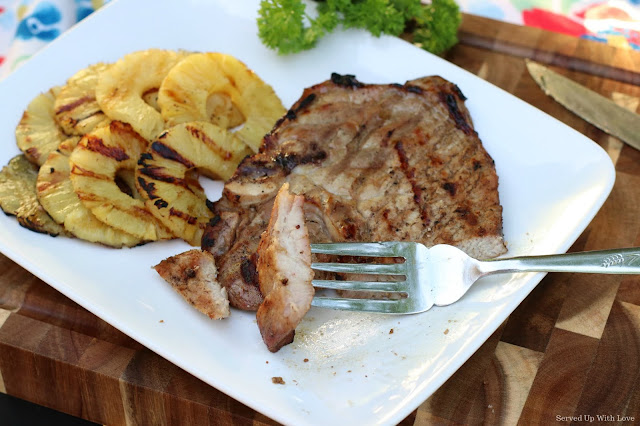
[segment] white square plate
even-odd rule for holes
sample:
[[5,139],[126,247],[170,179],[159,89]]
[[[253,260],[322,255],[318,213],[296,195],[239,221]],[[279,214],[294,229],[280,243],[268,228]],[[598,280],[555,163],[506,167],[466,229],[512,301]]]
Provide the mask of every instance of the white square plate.
[[[480,282],[457,304],[418,315],[402,317],[328,311],[313,308],[300,326],[294,342],[273,355],[264,347],[252,313],[233,311],[230,319],[214,322],[192,309],[150,268],[162,259],[190,248],[180,241],[155,243],[131,249],[114,250],[72,239],[47,237],[21,228],[14,218],[0,215],[0,251],[87,309],[177,365],[238,400],[280,422],[291,424],[394,424],[406,417],[460,367],[541,280],[542,274],[491,277]],[[464,93],[478,133],[496,163],[504,212],[504,231],[510,255],[554,253],[566,251],[592,219],[608,195],[614,182],[614,168],[603,150],[587,138],[536,109],[458,67],[392,37],[375,38],[362,31],[337,32],[323,39],[316,49],[297,55],[280,56],[262,46],[256,35],[257,1],[147,0],[117,1],[111,3],[56,40],[0,84],[0,164],[5,164],[18,153],[13,132],[25,106],[37,94],[63,82],[76,71],[95,62],[114,61],[129,52],[152,47],[226,52],[238,57],[274,87],[286,106],[292,104],[306,87],[329,78],[331,72],[355,74],[360,81],[371,83],[403,82],[426,75],[438,74],[456,83]],[[286,385],[273,384],[271,378],[280,375]]]

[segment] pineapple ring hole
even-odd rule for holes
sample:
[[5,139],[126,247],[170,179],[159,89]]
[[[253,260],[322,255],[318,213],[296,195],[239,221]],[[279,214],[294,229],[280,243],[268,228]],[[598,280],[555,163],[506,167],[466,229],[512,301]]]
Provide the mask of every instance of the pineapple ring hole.
[[128,169],[121,169],[116,172],[114,181],[120,191],[132,198],[137,199],[142,199],[142,198],[135,186],[135,171]]
[[211,123],[226,129],[236,128],[244,123],[246,119],[236,104],[232,100],[228,93],[221,92],[216,92],[209,94],[209,95],[206,101],[206,113]]
[[144,102],[148,105],[155,109],[156,111],[160,112],[160,107],[158,104],[158,96],[159,88],[153,88],[146,90],[141,96]]

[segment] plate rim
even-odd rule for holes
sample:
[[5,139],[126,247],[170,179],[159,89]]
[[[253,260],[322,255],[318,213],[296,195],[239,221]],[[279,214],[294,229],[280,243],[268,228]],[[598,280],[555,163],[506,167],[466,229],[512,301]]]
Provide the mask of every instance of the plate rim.
[[[53,281],[57,284],[54,288],[100,318],[112,317],[98,308],[99,314],[95,312],[95,306],[74,292],[63,283],[56,279],[51,277],[34,262],[22,257],[14,248],[0,239],[0,251],[13,261],[48,284]],[[574,229],[573,236],[562,245],[562,251],[566,251],[586,228],[596,215],[608,197],[615,182],[615,170],[612,164],[608,168],[608,178],[606,188],[600,195],[598,200],[585,215],[584,226]],[[208,383],[210,382],[191,368],[185,368],[180,361],[170,354],[166,354],[154,343],[132,331],[129,326],[123,325],[116,327],[139,342],[145,341],[144,346],[193,375]],[[278,412],[277,407],[266,407],[255,408],[255,404],[245,399],[240,399],[234,389],[219,383],[215,387],[221,391],[263,413],[267,414],[275,420],[285,423],[293,419],[284,417]],[[118,4],[126,3],[118,0],[113,0],[84,21],[78,24],[76,28],[81,28],[89,25]],[[386,416],[389,422],[403,419],[425,400],[414,397],[412,401],[418,403],[414,405],[406,404],[392,416]],[[55,49],[66,40],[66,34],[60,37],[37,53],[26,63],[21,66],[26,66],[30,63],[37,63],[39,57],[52,49]],[[531,108],[549,118],[556,121],[577,134],[582,138],[588,140],[588,138],[555,118],[527,104]],[[0,83],[0,87],[13,81],[20,70],[19,68]],[[469,349],[472,355],[495,330],[489,332],[485,328],[486,339],[477,340],[478,344],[473,350]],[[491,85],[493,89],[501,91],[513,99],[526,104],[527,103],[496,86]],[[540,281],[545,274],[539,274],[540,276],[531,280],[532,285],[527,295]],[[475,79],[490,84],[469,72],[453,64],[449,64],[467,73]],[[441,375],[438,380],[440,384],[435,387],[440,387],[451,375],[445,377]],[[120,324],[120,320],[115,318],[106,321],[111,324]],[[460,360],[460,363],[452,371],[451,376],[468,358]],[[607,158],[606,152],[594,142],[590,141],[601,150],[601,154]],[[406,41],[394,38],[394,43],[397,41],[408,44]],[[514,302],[514,308],[520,304],[522,300]],[[419,396],[425,390],[417,392]],[[0,233],[3,231],[0,223]],[[75,31],[74,27],[68,32]],[[510,315],[512,308],[506,316]]]

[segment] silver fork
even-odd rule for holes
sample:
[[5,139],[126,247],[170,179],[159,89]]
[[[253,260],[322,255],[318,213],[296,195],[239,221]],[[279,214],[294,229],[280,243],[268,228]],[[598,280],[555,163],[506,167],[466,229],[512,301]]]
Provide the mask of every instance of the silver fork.
[[470,257],[460,250],[450,245],[439,245],[429,248],[419,243],[407,242],[380,242],[376,243],[332,243],[311,245],[312,253],[344,256],[395,257],[404,259],[403,263],[311,263],[314,270],[353,274],[367,274],[393,276],[400,280],[375,281],[339,280],[313,280],[313,286],[327,289],[401,293],[401,297],[393,299],[356,298],[315,296],[311,305],[319,307],[346,310],[401,314],[419,313],[429,310],[433,305],[444,306],[458,301],[478,279],[491,274],[523,272],[563,272],[621,274],[640,274],[640,247],[570,253],[566,254],[504,258],[481,261]]

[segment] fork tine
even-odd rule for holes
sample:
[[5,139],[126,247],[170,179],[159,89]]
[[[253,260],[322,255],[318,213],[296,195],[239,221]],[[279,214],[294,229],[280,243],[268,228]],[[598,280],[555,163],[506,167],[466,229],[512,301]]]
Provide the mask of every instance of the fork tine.
[[358,290],[377,291],[400,292],[407,291],[408,286],[406,281],[398,281],[394,282],[384,281],[360,281],[338,280],[313,280],[311,284],[315,287],[319,287],[328,289],[345,290]]
[[317,270],[342,273],[371,274],[398,275],[404,275],[406,270],[406,264],[381,264],[359,263],[324,263],[320,262],[318,263],[312,263],[310,268]]
[[365,299],[346,298],[334,297],[314,297],[312,301],[312,306],[324,308],[345,310],[352,311],[360,311],[384,313],[402,313],[405,299],[391,300]]
[[404,257],[402,253],[408,246],[415,243],[403,242],[376,242],[374,243],[333,243],[311,244],[311,252],[318,254],[340,255],[363,256],[386,257]]

